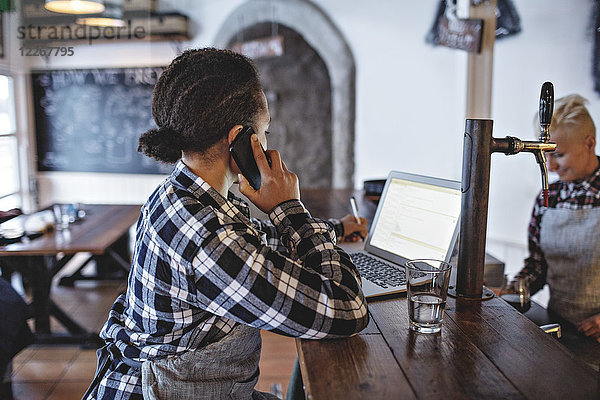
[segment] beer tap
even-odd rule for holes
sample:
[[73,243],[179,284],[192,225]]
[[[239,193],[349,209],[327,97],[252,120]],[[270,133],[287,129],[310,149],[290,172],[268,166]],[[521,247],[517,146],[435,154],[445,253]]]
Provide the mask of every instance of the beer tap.
[[533,153],[540,168],[542,180],[542,191],[545,205],[548,203],[548,179],[545,152],[556,150],[556,144],[550,142],[549,130],[553,112],[554,94],[552,82],[545,82],[542,86],[539,105],[540,133],[538,141],[524,141],[515,137],[496,138],[492,137],[493,121],[488,119],[467,119],[464,136],[462,175],[461,224],[460,229],[459,254],[455,287],[450,288],[449,294],[461,298],[473,300],[484,300],[494,297],[493,292],[483,286],[483,279],[489,193],[489,185],[491,158],[491,153],[500,152],[509,155],[525,152]]
[[508,136],[503,139],[498,139],[492,138],[492,152],[502,152],[507,155],[516,154],[522,151],[533,153],[540,168],[542,184],[542,191],[544,206],[548,207],[548,175],[545,152],[555,151],[557,144],[550,142],[550,125],[552,120],[554,100],[554,92],[552,82],[545,82],[542,86],[539,105],[539,114],[540,132],[538,141],[523,141],[515,137]]

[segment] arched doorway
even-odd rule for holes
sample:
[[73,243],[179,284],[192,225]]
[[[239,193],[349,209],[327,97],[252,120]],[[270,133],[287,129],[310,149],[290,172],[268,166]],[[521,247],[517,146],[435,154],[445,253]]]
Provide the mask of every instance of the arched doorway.
[[[350,50],[342,36],[330,19],[317,7],[308,1],[298,0],[275,1],[269,0],[252,0],[243,4],[232,13],[223,24],[214,41],[215,47],[226,48],[243,34],[245,41],[267,29],[271,33],[271,24],[274,22],[281,26],[281,31],[290,36],[295,42],[299,37],[321,59],[329,78],[329,89],[326,94],[322,89],[316,94],[321,96],[326,95],[330,98],[329,105],[323,108],[330,110],[329,123],[320,122],[322,131],[328,134],[327,143],[319,151],[330,150],[329,163],[331,172],[323,175],[331,176],[328,184],[323,180],[308,186],[321,187],[346,188],[353,187],[354,161],[355,76],[354,61]],[[288,111],[282,94],[273,89],[276,85],[271,84],[271,89],[265,85],[273,109],[278,115],[273,116],[273,137],[269,138],[270,144],[275,143],[277,134],[286,135],[298,136],[302,138],[294,141],[294,151],[298,159],[312,160],[308,144],[315,142],[311,132],[303,128],[301,122],[291,123],[286,121],[281,133],[277,132],[275,119],[282,118],[300,114],[303,106],[299,110],[292,108]],[[304,119],[304,125],[308,125],[308,120]],[[293,68],[293,62],[287,68]],[[286,132],[293,128],[293,132]],[[297,121],[303,120],[298,117]]]
[[[270,134],[268,138],[269,147],[278,150],[289,169],[296,173],[303,188],[328,188],[332,186],[331,102],[331,87],[328,71],[323,61],[298,33],[291,29],[279,24],[276,28],[277,35],[282,37],[285,48],[284,54],[276,57],[255,58],[255,64],[260,72],[264,90],[269,103],[271,118]],[[229,43],[227,47],[231,48],[235,41],[249,41],[269,37],[274,29],[272,23],[261,23],[245,29],[239,32],[236,39]]]

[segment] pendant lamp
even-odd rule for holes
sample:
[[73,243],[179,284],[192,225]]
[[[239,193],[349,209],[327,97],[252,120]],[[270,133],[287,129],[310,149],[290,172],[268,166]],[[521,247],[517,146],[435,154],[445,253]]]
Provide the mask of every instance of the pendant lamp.
[[75,21],[79,24],[91,26],[112,27],[122,27],[126,25],[125,21],[123,19],[123,8],[122,1],[114,0],[104,2],[105,8],[103,12],[95,14],[82,16]]
[[45,0],[45,7],[47,10],[59,13],[74,14],[91,14],[103,12],[105,8],[102,0]]

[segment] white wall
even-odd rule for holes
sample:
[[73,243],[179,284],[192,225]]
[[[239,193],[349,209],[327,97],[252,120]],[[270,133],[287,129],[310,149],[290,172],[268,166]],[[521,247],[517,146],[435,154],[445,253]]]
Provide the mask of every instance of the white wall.
[[390,170],[399,170],[460,180],[463,122],[465,98],[465,74],[463,53],[440,47],[435,48],[425,43],[425,36],[430,28],[437,8],[437,1],[399,1],[395,0],[377,1],[376,5],[366,2],[354,2],[351,8],[345,0],[323,0],[318,2],[338,26],[346,38],[354,55],[357,67],[356,136],[356,185],[360,186],[364,179],[386,177]]
[[[427,45],[424,39],[432,23],[438,1],[382,0],[371,2],[356,0],[316,0],[317,4],[327,13],[346,38],[354,55],[356,64],[356,185],[360,187],[362,180],[383,177],[393,169],[460,180],[465,106],[466,54],[461,51]],[[547,79],[554,83],[557,97],[576,92],[588,97],[593,118],[600,124],[600,99],[594,91],[591,72],[593,47],[592,0],[513,0],[521,18],[523,31],[519,35],[496,42],[495,52],[492,108],[496,137],[511,135],[526,139],[534,138],[532,118],[537,106],[541,84]],[[531,154],[521,154],[508,157],[498,153],[492,157],[489,222],[488,227],[489,251],[508,262],[507,269],[511,274],[520,269],[526,243],[526,229],[533,200],[540,188],[539,169]],[[166,65],[176,54],[177,47],[198,47],[210,45],[222,22],[243,0],[161,0],[161,9],[177,9],[191,17],[194,38],[190,43],[133,43],[77,46],[73,57],[53,57],[48,62],[34,58],[27,60],[34,68],[56,68],[149,65]],[[161,177],[107,174],[46,173],[39,176],[43,203],[54,201],[115,202],[142,203]]]
[[[389,170],[395,169],[459,179],[460,171],[464,106],[464,54],[444,48],[435,48],[425,44],[424,38],[433,20],[438,2],[398,2],[394,0],[378,1],[376,8],[360,0],[350,8],[345,0],[323,0],[317,2],[344,34],[354,54],[357,68],[356,157],[356,185],[369,178],[385,177]],[[45,173],[39,175],[40,189],[43,202],[85,197],[80,201],[131,202],[142,202],[157,181],[144,176],[143,182],[136,181],[140,177],[98,174]],[[176,54],[176,46],[170,43],[153,43],[110,44],[77,46],[73,57],[55,57],[48,60],[30,59],[32,68],[74,68],[142,65],[166,65]],[[195,35],[191,42],[180,44],[182,48],[209,46],[222,22],[242,1],[206,1],[173,0],[161,2],[161,9],[177,9],[189,16],[193,23],[192,29]],[[111,190],[102,191],[96,182],[100,179],[111,187],[132,187],[128,183],[136,182],[135,191],[123,190],[121,199]],[[435,162],[422,162],[424,156]],[[112,183],[115,179],[126,183]],[[435,146],[431,138],[436,138]]]
[[[592,18],[594,1],[588,0],[555,0],[549,3],[542,0],[525,0],[516,2],[521,18],[523,30],[520,35],[497,43],[495,57],[493,109],[496,136],[512,135],[530,138],[534,138],[533,119],[541,85],[546,79],[554,83],[556,98],[573,93],[579,93],[590,101],[588,107],[597,125],[600,124],[600,96],[593,91],[592,69],[594,28]],[[508,242],[501,250],[506,255],[503,259],[517,258],[507,263],[507,270],[512,274],[522,267],[516,255],[526,243],[526,231],[534,199],[541,185],[538,167],[531,154],[520,154],[513,156],[495,155],[492,164],[488,233],[490,249],[496,245]],[[556,175],[551,174],[550,182],[556,180]],[[545,301],[547,293],[539,298]]]
[[[495,136],[502,137],[508,135],[531,139],[538,133],[534,131],[533,120],[541,85],[546,79],[554,83],[556,98],[577,92],[589,100],[588,108],[597,124],[600,124],[600,96],[593,91],[592,69],[594,28],[592,18],[594,1],[588,0],[555,0],[550,3],[542,0],[523,0],[515,2],[521,17],[523,30],[520,35],[496,42],[494,73],[493,117],[495,121]],[[539,169],[531,154],[521,154],[508,157],[500,154],[493,156],[492,166],[488,228],[488,249],[507,262],[507,272],[512,275],[522,267],[522,258],[526,256],[526,232],[534,199],[539,191],[541,183]],[[547,300],[548,294],[547,289],[536,298],[544,304]],[[557,179],[556,174],[550,174],[550,182]]]

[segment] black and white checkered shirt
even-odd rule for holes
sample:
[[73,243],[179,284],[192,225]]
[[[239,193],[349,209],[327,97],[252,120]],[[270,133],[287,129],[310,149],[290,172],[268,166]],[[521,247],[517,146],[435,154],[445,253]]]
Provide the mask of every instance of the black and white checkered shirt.
[[[170,176],[153,193],[143,207],[137,226],[135,246],[127,292],[118,297],[101,332],[101,338],[115,343],[125,357],[141,361],[169,356],[205,346],[220,339],[240,323],[294,337],[315,339],[343,337],[361,331],[368,323],[367,305],[360,287],[358,271],[347,254],[335,245],[334,224],[311,217],[300,201],[293,200],[280,204],[269,215],[271,222],[260,222],[250,218],[247,205],[232,195],[225,199],[207,183],[193,173],[180,161]],[[141,398],[141,373],[121,362],[114,362],[94,397],[116,399]]]

